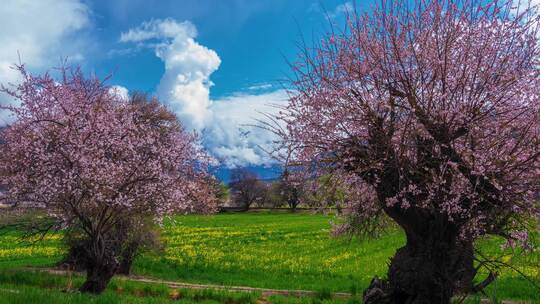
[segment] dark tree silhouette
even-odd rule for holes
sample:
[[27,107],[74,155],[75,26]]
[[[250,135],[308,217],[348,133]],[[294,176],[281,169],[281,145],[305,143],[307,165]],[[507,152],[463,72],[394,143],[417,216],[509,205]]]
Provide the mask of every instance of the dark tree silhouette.
[[238,206],[242,207],[245,212],[254,204],[263,200],[265,196],[266,187],[258,178],[256,174],[244,168],[237,168],[232,171],[229,185],[233,199]]

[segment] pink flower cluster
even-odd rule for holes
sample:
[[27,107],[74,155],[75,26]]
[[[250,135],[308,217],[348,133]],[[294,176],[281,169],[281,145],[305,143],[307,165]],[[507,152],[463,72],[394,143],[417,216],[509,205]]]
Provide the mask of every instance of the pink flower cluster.
[[196,135],[186,132],[176,120],[167,117],[168,111],[156,102],[146,105],[134,104],[115,95],[98,79],[85,79],[79,70],[61,69],[61,83],[48,75],[32,76],[21,66],[23,82],[13,90],[3,89],[21,103],[8,109],[16,116],[16,121],[0,133],[4,142],[0,147],[0,184],[7,185],[7,196],[21,206],[45,209],[50,215],[67,224],[87,218],[100,220],[92,225],[102,225],[101,221],[134,215],[146,215],[157,219],[174,212],[204,212],[213,210],[215,201],[205,170],[208,158],[199,147]]
[[280,135],[296,150],[297,161],[308,164],[321,163],[321,170],[336,170],[354,175],[358,180],[353,184],[363,193],[372,197],[354,202],[362,219],[384,211],[393,218],[408,213],[442,215],[460,228],[463,235],[473,237],[487,233],[507,235],[509,231],[519,230],[520,218],[538,215],[540,206],[534,195],[540,192],[540,17],[527,10],[517,13],[511,1],[461,2],[446,0],[420,1],[385,1],[368,14],[349,14],[346,27],[342,32],[336,30],[312,48],[306,49],[294,66],[296,75],[289,106],[281,112],[279,119],[287,124],[287,130]]

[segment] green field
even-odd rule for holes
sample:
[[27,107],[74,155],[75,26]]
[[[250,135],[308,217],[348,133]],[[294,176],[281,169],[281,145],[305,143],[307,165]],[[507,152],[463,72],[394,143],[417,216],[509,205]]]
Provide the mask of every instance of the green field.
[[[209,216],[179,216],[164,223],[162,237],[166,245],[163,252],[145,254],[136,261],[134,268],[135,274],[163,279],[197,283],[204,283],[284,289],[301,289],[305,290],[360,293],[374,275],[384,275],[389,259],[404,242],[404,235],[397,229],[389,231],[377,240],[359,240],[344,238],[333,238],[329,235],[331,216],[296,213],[243,213],[239,214],[221,214]],[[13,279],[13,273],[23,266],[52,266],[61,258],[60,235],[51,235],[41,242],[32,245],[20,242],[16,231],[0,236],[0,295],[16,297],[17,293],[4,291],[18,288]],[[540,304],[540,291],[515,271],[505,270],[488,292],[502,299],[521,299]],[[479,248],[489,256],[502,255],[505,260],[540,284],[540,252],[524,255],[501,251],[500,240],[491,239],[481,241]],[[25,288],[37,289],[26,293],[40,294],[35,283],[28,283]],[[117,295],[113,292],[106,297],[114,298],[113,302],[118,302]],[[57,283],[51,285],[60,286],[65,283]],[[83,299],[81,295],[69,295]]]

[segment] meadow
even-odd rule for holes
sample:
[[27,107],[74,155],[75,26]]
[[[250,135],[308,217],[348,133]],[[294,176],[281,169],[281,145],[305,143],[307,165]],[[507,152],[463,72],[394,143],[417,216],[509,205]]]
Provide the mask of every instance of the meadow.
[[[319,214],[291,213],[237,213],[206,216],[178,216],[164,222],[161,235],[166,247],[161,251],[145,253],[136,260],[134,270],[135,275],[174,281],[282,289],[299,289],[316,291],[321,294],[336,292],[360,293],[367,286],[374,275],[384,276],[390,258],[405,241],[403,233],[397,229],[390,229],[379,238],[362,240],[342,237],[336,238],[330,236],[331,222],[336,218]],[[21,288],[26,289],[23,294],[31,294],[38,300],[44,286],[59,292],[67,285],[77,285],[80,279],[75,279],[74,283],[66,282],[65,278],[43,273],[37,274],[30,271],[28,267],[43,267],[55,265],[62,257],[61,235],[53,234],[36,243],[20,240],[20,231],[11,231],[0,236],[0,296],[17,297],[20,293],[13,292]],[[506,269],[501,272],[498,279],[488,290],[488,295],[503,299],[526,300],[532,303],[540,303],[540,291],[534,284],[540,285],[540,252],[524,253],[501,250],[501,240],[491,238],[479,241],[480,252],[488,256],[500,256],[502,260],[510,264],[516,270]],[[115,280],[101,301],[134,303],[142,300],[133,295],[123,294],[121,302],[115,289],[127,290],[124,281]],[[195,294],[183,298],[186,303],[204,301],[221,301],[229,296],[225,294],[199,296]],[[74,302],[94,303],[95,298],[71,294]],[[253,302],[256,297],[245,295],[235,295],[233,302]],[[170,292],[164,287],[156,287],[158,298],[169,299]],[[272,302],[303,301],[275,298]],[[526,274],[534,283],[528,282],[519,272]],[[129,301],[126,297],[135,297]]]

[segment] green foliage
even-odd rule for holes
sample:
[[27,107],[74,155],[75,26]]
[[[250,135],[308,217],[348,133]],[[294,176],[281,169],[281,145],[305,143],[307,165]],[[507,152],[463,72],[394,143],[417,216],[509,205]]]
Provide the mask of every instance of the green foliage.
[[226,201],[230,198],[230,189],[224,182],[220,182],[216,187],[217,188],[216,193],[216,198],[222,203]]
[[281,186],[279,182],[272,182],[268,187],[265,199],[265,203],[273,208],[283,207],[286,203],[282,200],[283,195],[281,193]]
[[316,187],[307,187],[316,189],[316,191],[307,191],[306,196],[306,200],[312,205],[316,207],[335,207],[340,212],[347,198],[346,187],[343,183],[338,177],[328,173],[321,176],[319,178],[316,182]]

